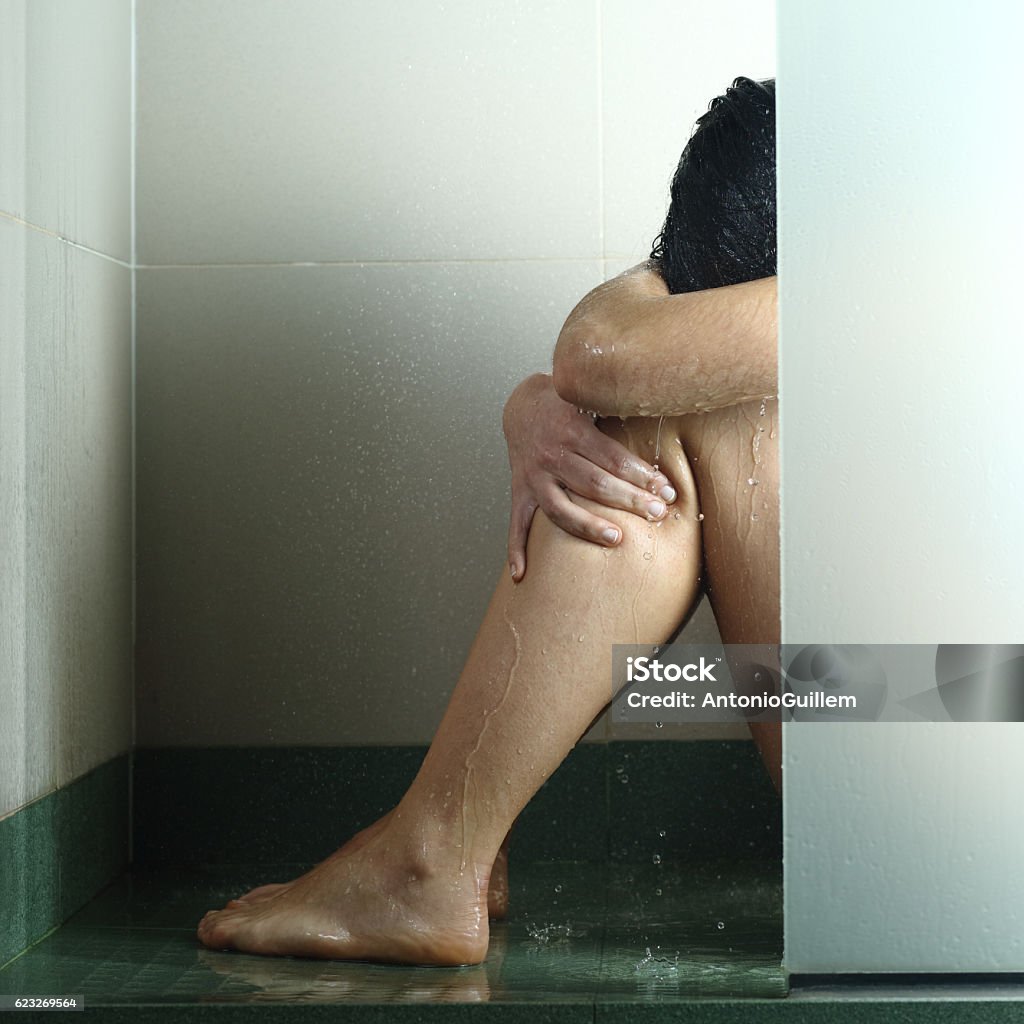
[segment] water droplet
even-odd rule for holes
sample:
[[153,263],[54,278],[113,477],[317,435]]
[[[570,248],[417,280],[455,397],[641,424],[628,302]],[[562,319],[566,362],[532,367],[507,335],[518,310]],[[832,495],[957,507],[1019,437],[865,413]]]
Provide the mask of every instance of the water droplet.
[[663,728],[663,722],[659,721],[655,722],[656,728],[660,729]]
[[656,896],[661,896],[662,894],[662,889],[657,887],[654,891]]
[[622,774],[625,768],[621,765],[617,766],[615,770],[616,774]]
[[661,865],[662,859],[660,854],[655,853],[652,857],[652,863],[656,865]]
[[760,681],[763,675],[759,672],[755,672],[753,677],[755,681]]
[[665,829],[660,829],[658,833],[660,837],[664,838],[665,837],[667,833]]
[[705,517],[703,513],[699,513],[696,517],[697,521],[703,521]]
[[579,642],[583,642],[585,639],[585,635],[581,635],[577,638]]
[[557,893],[561,893],[563,888],[561,884],[558,884],[554,886],[554,892]]
[[759,519],[758,513],[754,512],[755,513],[751,513],[750,517],[751,521],[755,521]]
[[673,519],[677,520],[681,519],[681,513],[677,511],[673,514]]
[[624,784],[628,783],[629,779],[628,775],[624,774],[620,776],[620,782]]
[[718,920],[717,925],[718,930],[724,930],[726,926],[724,921],[719,921]]
[[652,552],[643,552],[643,560],[652,560],[653,556]]
[[750,476],[747,481],[748,485],[752,486],[756,486],[759,482],[758,480]]

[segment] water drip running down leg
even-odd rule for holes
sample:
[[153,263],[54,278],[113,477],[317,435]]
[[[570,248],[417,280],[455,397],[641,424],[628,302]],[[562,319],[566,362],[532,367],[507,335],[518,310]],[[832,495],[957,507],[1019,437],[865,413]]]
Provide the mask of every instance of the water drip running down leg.
[[654,471],[660,471],[660,450],[662,426],[664,421],[664,416],[659,417],[656,439],[653,464]]
[[490,720],[504,705],[509,695],[522,654],[522,645],[519,631],[509,615],[509,606],[513,603],[515,596],[513,592],[503,606],[503,617],[512,635],[514,647],[514,657],[508,672],[504,689],[496,705],[490,710],[484,710],[483,720],[477,742],[467,757],[465,763],[465,776],[463,786],[462,833],[462,854],[461,871],[466,871],[467,830],[467,812],[469,788],[473,772],[473,762],[490,724]]

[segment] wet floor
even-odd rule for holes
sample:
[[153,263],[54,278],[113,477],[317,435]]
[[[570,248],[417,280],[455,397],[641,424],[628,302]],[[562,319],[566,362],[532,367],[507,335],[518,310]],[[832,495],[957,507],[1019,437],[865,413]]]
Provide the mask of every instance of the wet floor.
[[86,1005],[272,1003],[503,1003],[577,1005],[683,1002],[710,999],[772,999],[787,995],[782,967],[782,891],[779,865],[602,865],[571,863],[512,866],[512,911],[507,922],[492,925],[491,949],[484,965],[465,968],[415,968],[271,958],[206,950],[194,939],[194,926],[204,911],[261,882],[290,877],[298,868],[142,874],[121,879],[55,932],[0,972],[0,994],[74,994],[84,996]]

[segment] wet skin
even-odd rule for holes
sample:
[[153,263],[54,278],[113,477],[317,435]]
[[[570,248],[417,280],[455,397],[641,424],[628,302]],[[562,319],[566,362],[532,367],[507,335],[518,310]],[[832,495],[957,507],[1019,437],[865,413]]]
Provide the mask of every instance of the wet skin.
[[[600,513],[620,526],[624,539],[615,549],[603,549],[560,532],[539,512],[529,538],[527,578],[515,585],[504,571],[443,720],[418,776],[396,809],[301,878],[278,888],[257,890],[204,917],[197,934],[205,946],[268,954],[442,965],[479,963],[487,952],[489,887],[510,824],[610,697],[610,645],[614,642],[662,643],[671,635],[699,597],[702,553],[711,603],[725,643],[778,644],[778,507],[777,404],[756,402],[704,414],[663,420],[660,429],[660,465],[680,497],[658,524],[601,507]],[[604,420],[601,428],[647,459],[658,442],[658,419]],[[777,729],[767,729],[758,744],[772,757],[777,757]],[[779,766],[768,762],[776,780]]]
[[[508,853],[510,836],[506,836],[499,850],[490,875],[487,897],[488,916],[492,920],[502,920],[507,915],[509,898],[508,877]],[[265,900],[279,893],[295,883],[294,882],[266,884],[253,889],[229,903],[228,907]],[[358,833],[327,859],[334,859],[354,850],[362,845],[382,828],[390,816],[391,811],[370,826]]]

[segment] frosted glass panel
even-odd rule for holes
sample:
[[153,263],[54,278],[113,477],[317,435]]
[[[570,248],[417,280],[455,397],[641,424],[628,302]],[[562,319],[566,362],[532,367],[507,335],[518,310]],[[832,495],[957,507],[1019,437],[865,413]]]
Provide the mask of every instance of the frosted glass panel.
[[[779,0],[779,139],[783,448],[783,637],[789,643],[1012,643],[1024,633],[1024,543],[1021,539],[1020,383],[1024,373],[1024,339],[1017,299],[1024,206],[1020,184],[1021,134],[1007,118],[1017,87],[1022,14],[1016,3],[820,5],[809,0]],[[793,972],[1024,971],[1024,889],[1019,885],[1024,822],[1008,802],[1024,772],[1020,724],[896,724],[787,726],[785,740],[787,966]]]

